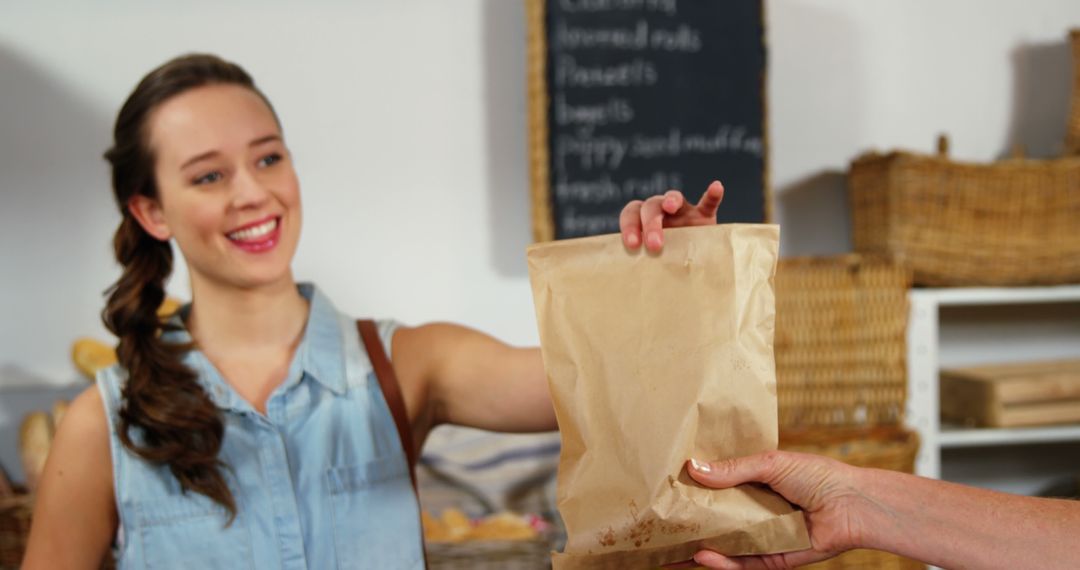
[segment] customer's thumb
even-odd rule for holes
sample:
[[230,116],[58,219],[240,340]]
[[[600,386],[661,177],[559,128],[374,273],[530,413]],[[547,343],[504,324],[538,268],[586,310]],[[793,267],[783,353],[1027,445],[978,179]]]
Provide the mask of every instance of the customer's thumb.
[[715,488],[727,488],[746,483],[763,481],[768,460],[764,453],[750,456],[709,462],[692,458],[687,463],[687,471],[694,480],[705,486]]

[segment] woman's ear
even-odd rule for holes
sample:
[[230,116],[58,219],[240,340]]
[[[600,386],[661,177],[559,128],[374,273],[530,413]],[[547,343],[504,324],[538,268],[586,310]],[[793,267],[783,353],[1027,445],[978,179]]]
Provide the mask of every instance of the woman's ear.
[[159,201],[143,195],[136,195],[129,200],[127,206],[128,210],[144,230],[153,237],[161,241],[166,241],[171,238],[171,232],[165,220]]

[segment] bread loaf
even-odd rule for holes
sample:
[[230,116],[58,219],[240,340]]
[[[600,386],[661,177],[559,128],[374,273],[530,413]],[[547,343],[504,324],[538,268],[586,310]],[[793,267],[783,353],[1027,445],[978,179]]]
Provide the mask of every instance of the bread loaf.
[[[101,341],[87,337],[83,337],[76,340],[72,346],[72,358],[76,366],[85,377],[91,381],[95,379],[98,370],[111,366],[117,362],[117,356],[113,347]],[[182,307],[182,302],[168,296],[159,307],[156,313],[159,318],[168,319]]]
[[84,337],[76,340],[72,347],[72,358],[76,366],[88,380],[93,381],[98,370],[109,367],[117,362],[117,357],[113,348],[98,340]]
[[49,450],[53,433],[52,421],[49,414],[41,411],[29,413],[24,419],[20,428],[19,449],[26,480],[26,485],[30,492],[36,490]]
[[166,297],[157,310],[157,315],[161,318],[170,318],[176,311],[182,307],[182,302],[172,297]]
[[466,515],[456,508],[449,508],[444,510],[441,517],[437,518],[425,511],[421,513],[423,532],[425,540],[432,543],[454,543],[468,541],[495,541],[530,540],[538,538],[539,532],[527,518],[509,512],[497,513],[475,521],[469,519]]
[[58,430],[62,419],[68,408],[68,402],[62,400],[58,400],[53,403],[51,415],[53,430],[54,432]]

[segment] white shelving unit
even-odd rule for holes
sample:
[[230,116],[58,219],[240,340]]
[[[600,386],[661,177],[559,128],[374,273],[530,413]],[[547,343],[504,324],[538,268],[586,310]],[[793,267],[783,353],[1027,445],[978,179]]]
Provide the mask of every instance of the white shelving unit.
[[991,445],[1003,445],[1037,443],[1046,443],[1080,441],[1080,425],[1072,425],[1056,427],[1031,428],[991,429],[967,429],[955,426],[944,425],[938,435],[938,446],[943,449],[951,448],[976,447]]
[[[961,360],[965,357],[992,362],[1018,361],[1057,357],[1080,357],[1080,323],[1075,318],[1080,308],[1080,285],[1050,287],[914,289],[910,292],[910,316],[908,330],[908,417],[910,425],[920,434],[921,444],[916,463],[916,474],[941,479],[943,451],[1070,442],[1080,442],[1080,425],[1003,429],[983,429],[944,425],[940,422],[939,393],[939,372],[942,365],[975,364]],[[948,357],[950,348],[942,337],[943,313],[956,308],[1006,306],[1060,306],[1061,317],[1055,327],[1043,326],[1038,339],[1024,338],[1028,343],[1009,346],[1011,341],[998,331],[985,332],[978,322],[966,328],[967,336],[979,337],[990,346],[976,357],[970,349],[966,355]],[[1043,310],[1044,320],[1054,320],[1057,309]],[[1029,330],[1017,336],[1033,337]],[[1080,472],[1080,456],[1075,462]]]

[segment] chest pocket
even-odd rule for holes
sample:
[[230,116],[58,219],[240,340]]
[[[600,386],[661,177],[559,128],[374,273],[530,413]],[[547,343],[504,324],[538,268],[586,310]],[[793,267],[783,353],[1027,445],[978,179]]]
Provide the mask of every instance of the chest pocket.
[[[228,514],[225,509],[202,494],[189,492],[181,495],[166,495],[156,500],[138,504],[136,509],[139,538],[146,570],[171,569],[253,569],[251,537],[241,510],[227,528]],[[123,560],[123,567],[138,567],[138,561]]]
[[328,469],[326,478],[333,518],[334,538],[339,569],[368,568],[423,569],[421,535],[416,501],[404,460],[400,457],[386,457],[355,466],[335,467]]

